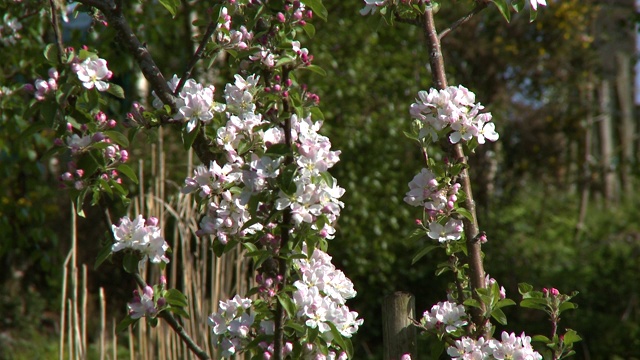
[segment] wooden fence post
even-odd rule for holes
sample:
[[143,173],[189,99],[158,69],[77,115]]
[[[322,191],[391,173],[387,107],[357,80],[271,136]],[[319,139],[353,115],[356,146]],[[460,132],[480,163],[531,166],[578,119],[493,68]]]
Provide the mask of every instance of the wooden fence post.
[[383,301],[382,313],[383,321],[383,336],[384,360],[400,360],[403,354],[410,354],[412,360],[417,360],[417,341],[416,328],[413,324],[411,319],[415,319],[415,299],[412,294],[403,292],[396,292],[386,297]]

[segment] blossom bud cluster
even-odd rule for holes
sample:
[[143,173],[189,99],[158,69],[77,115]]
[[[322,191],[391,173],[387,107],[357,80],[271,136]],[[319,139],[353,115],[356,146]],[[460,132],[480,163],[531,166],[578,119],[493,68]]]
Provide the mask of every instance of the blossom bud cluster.
[[35,80],[34,85],[28,84],[25,85],[25,90],[34,92],[34,96],[38,101],[42,101],[46,99],[47,94],[53,93],[58,87],[59,74],[57,70],[53,67],[48,70],[49,80],[39,79]]
[[410,106],[410,113],[412,117],[420,121],[422,126],[420,130],[419,137],[435,142],[443,134],[451,132],[448,137],[450,142],[454,144],[463,140],[468,141],[475,137],[479,144],[484,144],[486,140],[496,141],[499,136],[495,129],[495,124],[491,122],[492,114],[479,112],[485,108],[479,103],[475,103],[475,94],[462,86],[450,86],[443,90],[437,90],[432,88],[429,92],[420,90],[417,101]]
[[[297,226],[308,224],[324,238],[332,239],[335,231],[334,225],[344,204],[338,200],[344,193],[333,178],[330,185],[321,176],[339,160],[340,151],[332,151],[329,139],[319,134],[321,122],[314,123],[310,117],[300,118],[295,114],[291,116],[291,138],[295,146],[293,162],[298,167],[292,180],[295,185],[295,192],[289,194],[277,190],[276,181],[281,172],[284,156],[268,153],[272,146],[285,143],[284,129],[276,126],[265,128],[266,120],[259,114],[255,113],[256,107],[254,103],[259,77],[252,75],[246,78],[236,75],[235,83],[226,85],[224,97],[226,102],[226,124],[218,128],[215,141],[224,151],[227,163],[221,167],[215,160],[209,167],[199,166],[194,172],[194,177],[186,178],[183,193],[190,193],[198,190],[199,197],[209,199],[206,216],[201,220],[199,235],[211,234],[224,245],[232,237],[242,237],[263,229],[259,222],[244,229],[244,224],[251,219],[249,200],[254,196],[262,194],[275,198],[275,210],[291,209],[293,222]],[[321,227],[315,226],[320,217],[326,219]],[[246,150],[247,144],[253,144],[252,152]]]
[[90,89],[96,88],[97,90],[102,92],[108,90],[110,85],[107,81],[113,76],[112,72],[108,69],[106,60],[95,56],[86,58],[83,62],[72,62],[71,67],[72,71],[75,72],[78,78],[82,83],[85,88]]
[[453,360],[474,359],[515,359],[540,360],[543,358],[538,352],[534,351],[531,345],[531,338],[523,333],[518,337],[513,333],[502,332],[500,341],[493,339],[485,340],[482,336],[477,340],[467,337],[463,337],[459,340],[455,340],[455,346],[448,347],[447,354],[451,356]]
[[132,302],[127,303],[128,313],[132,319],[138,319],[145,316],[148,317],[153,317],[157,314],[158,310],[155,303],[154,298],[154,292],[153,288],[147,285],[143,290],[141,294],[138,290],[134,290],[133,294],[134,294]]
[[17,18],[13,17],[8,13],[5,13],[0,24],[0,43],[4,46],[8,46],[15,45],[21,38],[19,31],[22,30],[23,26]]
[[213,337],[212,341],[215,347],[220,349],[222,358],[228,358],[240,352],[253,339],[256,334],[271,335],[274,333],[274,322],[269,320],[256,321],[256,316],[252,309],[253,301],[248,298],[243,298],[237,295],[234,298],[227,301],[220,301],[218,307],[218,311],[209,316],[208,323],[212,328]]
[[169,263],[169,258],[165,256],[165,252],[170,248],[168,244],[163,237],[161,229],[157,226],[158,222],[157,218],[152,217],[146,220],[139,214],[133,221],[127,216],[121,218],[118,226],[112,224],[112,231],[114,236],[115,242],[112,246],[111,251],[115,253],[121,250],[130,249],[140,253],[142,257],[138,264],[139,269],[143,268],[147,261],[154,263]]
[[[405,196],[404,201],[413,206],[423,207],[428,214],[431,220],[428,227],[428,236],[432,239],[437,240],[442,243],[455,240],[459,240],[462,236],[463,230],[463,221],[447,217],[455,206],[458,192],[461,186],[459,183],[440,183],[436,178],[435,174],[427,168],[423,168],[420,173],[415,176],[409,184],[410,189]],[[437,220],[438,215],[446,215],[439,220]]]
[[335,268],[331,261],[331,256],[316,248],[309,259],[296,259],[295,266],[301,278],[293,283],[297,290],[293,293],[293,298],[297,311],[297,317],[303,321],[309,328],[317,328],[321,335],[325,336],[327,341],[331,339],[329,324],[333,324],[342,336],[349,338],[357,331],[363,320],[358,318],[357,312],[351,311],[345,304],[346,300],[356,296],[352,281],[346,277],[343,272]]
[[[116,127],[116,121],[112,119],[108,119],[104,112],[99,112],[94,118],[96,122],[89,124],[84,124],[80,126],[80,134],[74,132],[74,129],[71,123],[67,123],[67,132],[69,135],[54,140],[54,145],[68,148],[72,156],[79,157],[85,153],[95,149],[100,149],[99,155],[95,153],[93,155],[102,156],[107,167],[99,176],[102,180],[108,181],[112,179],[118,183],[122,182],[118,172],[113,166],[127,162],[129,157],[128,151],[122,148],[108,137],[105,132]],[[69,162],[68,171],[62,174],[60,178],[64,186],[71,186],[79,190],[86,186],[85,179],[95,174],[85,174],[83,169],[77,169],[76,162]]]
[[468,324],[464,306],[448,301],[440,302],[432,307],[430,311],[425,311],[420,322],[423,326],[429,330],[434,330],[439,333],[443,333],[445,332],[450,334]]

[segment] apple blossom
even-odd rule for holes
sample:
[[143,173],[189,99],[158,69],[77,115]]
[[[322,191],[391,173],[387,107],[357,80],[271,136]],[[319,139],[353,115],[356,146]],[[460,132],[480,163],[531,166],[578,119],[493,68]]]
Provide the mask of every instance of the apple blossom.
[[87,58],[83,62],[74,64],[72,66],[72,70],[77,73],[78,78],[83,84],[84,87],[88,89],[93,89],[94,87],[99,91],[107,91],[110,85],[105,80],[110,79],[112,75],[111,71],[107,68],[107,61],[100,58],[95,59],[91,58]]

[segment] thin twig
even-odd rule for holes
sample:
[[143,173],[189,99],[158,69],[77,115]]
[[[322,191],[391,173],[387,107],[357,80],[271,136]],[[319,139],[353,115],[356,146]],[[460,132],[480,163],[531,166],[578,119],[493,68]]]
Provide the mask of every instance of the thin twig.
[[217,26],[217,22],[211,21],[208,25],[207,29],[201,40],[197,49],[191,58],[189,63],[180,81],[173,94],[175,97],[181,91],[186,82],[188,78],[190,78],[194,67],[201,58],[204,52],[205,48]]
[[489,3],[483,1],[477,3],[473,10],[461,18],[456,21],[449,27],[441,32],[438,36],[439,40],[441,40],[447,35],[461,25],[467,22],[474,16],[486,8],[487,8]]
[[59,27],[57,11],[55,0],[49,0],[51,11],[51,19],[55,38],[58,51],[58,61],[61,65],[62,61],[62,57],[64,53],[64,48],[62,38]]

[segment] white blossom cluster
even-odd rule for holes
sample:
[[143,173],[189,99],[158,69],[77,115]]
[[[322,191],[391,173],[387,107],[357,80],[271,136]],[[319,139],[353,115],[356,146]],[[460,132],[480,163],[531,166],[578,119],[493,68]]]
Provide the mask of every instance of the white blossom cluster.
[[544,358],[538,352],[534,351],[531,345],[531,338],[523,333],[518,337],[513,333],[502,332],[500,341],[493,339],[486,340],[482,337],[477,340],[468,337],[464,337],[460,340],[456,340],[455,346],[450,346],[447,350],[447,354],[451,356],[453,360],[465,360],[469,359],[478,360],[491,360],[495,359],[500,360],[506,359],[523,360],[540,360]]
[[147,285],[143,290],[141,294],[138,290],[134,290],[134,296],[132,302],[128,303],[127,302],[128,312],[132,319],[138,319],[144,316],[148,316],[152,317],[156,315],[158,310],[154,301],[154,292],[153,288]]
[[5,13],[0,24],[0,43],[5,46],[9,46],[14,45],[20,40],[21,36],[19,32],[22,30],[23,26],[17,18],[13,17],[8,13]]
[[297,288],[293,295],[293,299],[297,309],[297,317],[303,320],[306,326],[319,329],[320,334],[326,335],[326,340],[331,340],[329,323],[333,324],[342,336],[349,338],[357,331],[363,320],[358,318],[357,312],[351,311],[345,304],[346,300],[356,296],[356,292],[353,287],[353,283],[345,276],[343,272],[335,268],[331,261],[331,256],[319,249],[315,249],[310,259],[297,259],[295,265],[300,276],[299,280],[295,281],[293,285]]
[[[291,116],[291,140],[295,144],[294,161],[298,168],[292,180],[295,184],[296,192],[288,195],[281,191],[276,193],[275,180],[280,174],[284,156],[267,153],[271,146],[285,143],[285,131],[279,126],[264,128],[265,121],[261,114],[256,114],[254,100],[259,77],[252,75],[246,78],[236,75],[235,83],[226,85],[224,96],[226,104],[220,105],[226,109],[227,122],[217,130],[216,142],[224,151],[227,162],[223,167],[214,161],[208,167],[200,166],[194,172],[194,176],[186,179],[182,193],[198,192],[200,197],[209,200],[207,212],[200,223],[199,235],[211,234],[224,245],[233,237],[242,237],[263,229],[259,223],[243,228],[251,218],[248,203],[252,196],[266,192],[277,196],[276,210],[291,209],[294,225],[308,224],[325,238],[332,239],[335,232],[334,225],[344,204],[338,200],[344,193],[344,189],[336,185],[334,178],[330,186],[322,178],[322,174],[339,161],[339,151],[332,151],[329,139],[317,133],[323,123],[312,121],[310,117],[300,118],[295,114]],[[250,143],[257,147],[243,154],[240,147]],[[320,229],[315,222],[322,216],[326,219]]]
[[463,140],[468,141],[475,137],[479,144],[484,144],[486,140],[496,141],[499,136],[495,129],[495,124],[491,122],[492,114],[479,112],[485,108],[479,103],[475,103],[475,94],[462,86],[450,86],[443,90],[437,90],[432,88],[429,92],[420,90],[417,101],[410,106],[410,113],[412,117],[420,121],[422,125],[419,135],[420,138],[428,138],[432,141],[436,141],[446,128],[446,132],[452,131],[449,135],[450,142],[454,144]]
[[464,306],[448,301],[440,302],[432,307],[430,311],[425,311],[423,317],[420,321],[424,327],[430,330],[435,330],[439,332],[443,330],[447,333],[451,333],[468,324],[465,311]]
[[[219,302],[218,311],[209,316],[208,323],[212,328],[213,337],[212,341],[216,348],[221,349],[221,357],[228,358],[239,352],[253,339],[254,331],[259,331],[261,334],[270,335],[274,334],[274,325],[272,321],[261,321],[257,325],[255,315],[251,310],[253,301],[248,298],[243,298],[237,295],[232,299]],[[258,325],[258,330],[254,329]]]
[[[140,252],[144,257],[138,263],[139,269],[143,268],[144,264],[148,261],[155,263],[163,262],[168,263],[169,259],[164,255],[169,246],[161,234],[161,230],[157,225],[157,218],[151,217],[147,221],[139,214],[133,221],[127,216],[122,217],[118,226],[112,224],[112,230],[115,240],[111,250],[115,253],[121,250],[130,249]],[[144,222],[148,222],[147,226]]]

